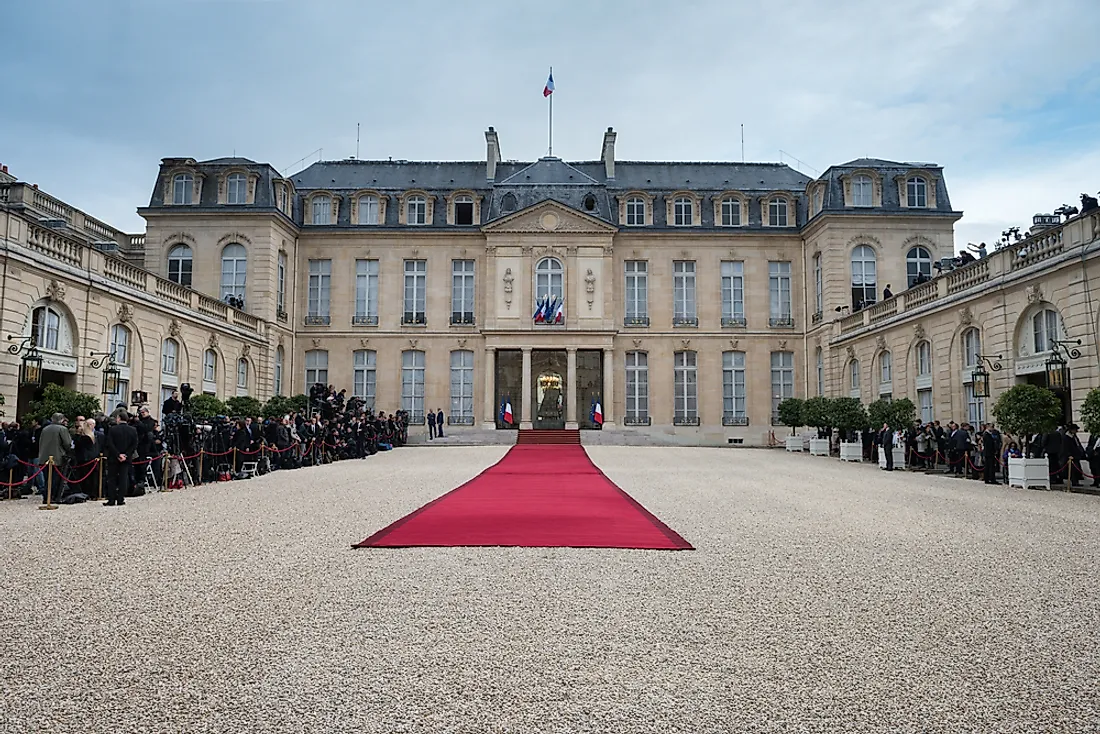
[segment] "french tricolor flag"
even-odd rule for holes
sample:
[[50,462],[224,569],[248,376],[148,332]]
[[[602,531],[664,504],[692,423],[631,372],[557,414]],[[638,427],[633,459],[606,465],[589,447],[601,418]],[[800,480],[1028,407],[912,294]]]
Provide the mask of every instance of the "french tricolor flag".
[[601,402],[597,400],[593,403],[591,419],[596,425],[602,426],[604,421]]
[[558,302],[552,318],[551,323],[559,324],[563,322],[564,312],[564,298],[559,302]]
[[551,69],[549,74],[548,79],[544,87],[543,93],[544,97],[549,97],[554,91],[555,87]]
[[501,421],[510,425],[513,423],[513,416],[510,399],[506,398],[502,404],[501,413]]

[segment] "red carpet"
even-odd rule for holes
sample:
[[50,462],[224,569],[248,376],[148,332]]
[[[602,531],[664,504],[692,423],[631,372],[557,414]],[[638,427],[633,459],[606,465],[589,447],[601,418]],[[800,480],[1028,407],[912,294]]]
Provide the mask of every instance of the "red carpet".
[[608,479],[579,445],[516,445],[499,462],[465,484],[453,490],[372,535],[354,547],[479,546],[562,547],[685,550],[693,547]]

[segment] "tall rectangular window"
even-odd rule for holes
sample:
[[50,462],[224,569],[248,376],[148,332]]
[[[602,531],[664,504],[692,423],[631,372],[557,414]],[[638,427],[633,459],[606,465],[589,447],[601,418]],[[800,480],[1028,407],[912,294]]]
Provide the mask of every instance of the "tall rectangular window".
[[426,324],[426,282],[427,260],[404,260],[404,307],[402,324]]
[[695,281],[696,263],[692,261],[674,261],[674,302],[673,325],[698,325],[697,312],[696,314]]
[[474,325],[474,312],[475,260],[452,260],[452,305],[451,324]]
[[648,409],[648,353],[635,351],[626,353],[626,408],[625,421],[627,425],[648,425],[650,421]]
[[326,259],[322,260],[308,260],[308,289],[307,324],[329,324],[330,318],[331,260]]
[[791,263],[787,261],[773,261],[769,263],[770,326],[793,326],[791,296]]
[[696,351],[680,351],[674,353],[674,425],[699,425],[697,395],[697,380]]
[[310,350],[305,352],[305,388],[304,392],[308,394],[311,387],[316,384],[328,385],[328,352],[325,350]]
[[379,224],[379,201],[377,196],[371,195],[365,195],[360,197],[358,205],[358,223],[361,225],[375,225]]
[[468,195],[461,195],[455,198],[454,207],[454,221],[456,225],[474,225],[474,198]]
[[723,353],[723,425],[747,425],[746,405],[745,352],[739,351],[728,351]]
[[332,201],[330,197],[326,195],[316,195],[311,199],[312,219],[313,225],[329,225],[332,212]]
[[778,413],[778,404],[783,400],[794,396],[794,357],[793,352],[785,351],[771,352],[772,415],[772,421],[773,425],[777,423]]
[[401,409],[408,412],[410,423],[423,424],[425,417],[424,394],[425,370],[425,352],[417,350],[407,350],[402,352],[402,380]]
[[721,268],[722,326],[742,326],[746,324],[744,305],[744,280],[743,275],[744,265],[742,261],[722,261]]
[[694,223],[693,215],[694,203],[693,199],[686,197],[679,197],[674,200],[673,212],[674,210],[674,226],[692,226]]
[[639,197],[632,197],[627,199],[625,206],[626,212],[626,226],[645,226],[645,200]]
[[624,325],[629,326],[646,326],[649,322],[647,309],[648,293],[648,261],[634,260],[627,260],[625,264],[625,318]]
[[813,259],[815,298],[815,313],[819,321],[823,310],[823,281],[822,258],[821,254],[815,254]]
[[273,391],[275,395],[282,395],[282,390],[283,380],[284,358],[285,352],[283,346],[276,347],[273,380]]
[[422,225],[427,224],[427,217],[426,198],[419,195],[413,195],[407,200],[406,211],[406,223],[412,225]]
[[741,200],[730,197],[722,200],[721,205],[721,226],[741,226]]
[[204,353],[204,360],[203,379],[204,383],[212,383],[216,382],[217,366],[217,357],[215,352],[211,349],[207,349]]
[[769,216],[769,226],[774,227],[784,227],[788,226],[788,203],[785,199],[779,198],[775,198],[770,201],[768,206]]
[[816,361],[817,383],[817,395],[822,396],[824,395],[824,374],[823,351],[820,347],[816,349]]
[[975,387],[974,383],[966,383],[965,390],[967,405],[968,422],[976,427],[985,421],[984,399],[975,396]]
[[280,313],[286,313],[285,302],[286,288],[285,290],[287,263],[287,254],[280,252],[278,256],[277,271],[277,311]]
[[364,401],[364,407],[370,410],[374,410],[375,404],[376,372],[376,352],[372,350],[356,350],[353,354],[353,395],[360,398]]
[[451,397],[450,420],[452,424],[467,425],[473,425],[474,420],[473,409],[473,365],[474,355],[472,351],[464,350],[451,351],[450,393]]
[[922,422],[926,423],[934,421],[933,410],[933,395],[931,389],[917,390],[918,405]]
[[378,260],[356,259],[356,294],[354,324],[378,325],[378,288],[379,266]]

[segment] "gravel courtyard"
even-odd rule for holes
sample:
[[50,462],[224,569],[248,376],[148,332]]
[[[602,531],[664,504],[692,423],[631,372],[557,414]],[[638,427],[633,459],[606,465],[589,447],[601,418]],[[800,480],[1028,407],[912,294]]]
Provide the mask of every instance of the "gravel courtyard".
[[607,475],[698,548],[685,552],[475,548],[351,550],[350,545],[476,474],[502,456],[506,447],[407,448],[359,461],[138,498],[118,509],[89,504],[40,513],[32,500],[0,504],[0,733],[385,732],[562,732],[1100,732],[1100,497],[1019,490],[903,473],[774,451],[597,446],[587,450]]

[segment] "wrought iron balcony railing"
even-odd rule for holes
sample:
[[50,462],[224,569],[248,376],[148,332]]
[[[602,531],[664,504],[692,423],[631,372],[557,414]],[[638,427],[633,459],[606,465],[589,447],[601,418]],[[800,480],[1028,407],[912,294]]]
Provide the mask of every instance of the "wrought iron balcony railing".
[[747,318],[743,315],[735,315],[737,316],[722,317],[721,324],[724,327],[745,327],[747,324]]
[[379,319],[377,315],[369,315],[359,314],[352,317],[352,325],[359,326],[377,326],[379,322]]
[[317,326],[322,325],[326,326],[330,324],[330,316],[328,315],[313,314],[305,316],[305,325],[310,326]]
[[749,420],[746,415],[728,414],[723,414],[722,426],[744,426],[749,425]]

